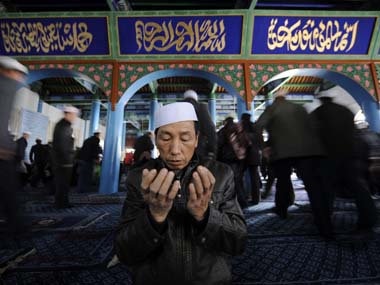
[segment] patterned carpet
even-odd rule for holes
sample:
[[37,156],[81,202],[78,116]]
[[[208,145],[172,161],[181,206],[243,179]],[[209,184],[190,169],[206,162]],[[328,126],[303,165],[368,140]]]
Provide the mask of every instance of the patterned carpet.
[[[241,256],[232,259],[233,279],[233,284],[371,284],[380,284],[380,228],[376,227],[374,231],[362,232],[354,230],[357,218],[354,205],[351,201],[336,201],[333,219],[336,241],[328,242],[319,237],[313,223],[311,213],[293,206],[286,220],[279,219],[276,215],[263,209],[263,205],[250,208],[246,213],[249,232],[249,241],[245,253]],[[344,206],[342,210],[339,206]]]
[[[295,185],[296,203],[289,210],[289,215],[286,220],[280,219],[272,212],[273,205],[273,194],[258,205],[244,210],[249,232],[248,244],[244,254],[230,259],[233,276],[233,284],[380,284],[380,227],[376,227],[373,232],[360,232],[354,231],[357,217],[355,204],[349,200],[338,199],[335,203],[333,220],[337,241],[327,242],[320,238],[314,226],[306,194],[302,188],[302,182]],[[106,196],[94,194],[72,194],[71,201],[76,207],[57,211],[52,204],[52,197],[33,193],[25,193],[23,197],[24,205],[24,214],[28,219],[31,231],[25,235],[13,237],[4,233],[4,226],[0,221],[0,284],[31,284],[131,284],[131,279],[126,266],[120,264],[107,268],[113,256],[112,244],[113,232],[116,226],[125,195],[121,194]],[[377,205],[380,210],[380,200],[376,200]]]

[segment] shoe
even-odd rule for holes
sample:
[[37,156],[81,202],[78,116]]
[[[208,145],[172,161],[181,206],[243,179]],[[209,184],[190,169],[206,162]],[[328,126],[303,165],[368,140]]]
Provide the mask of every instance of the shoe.
[[277,208],[274,208],[273,211],[275,213],[282,219],[286,219],[287,217],[287,210],[284,211]]
[[66,204],[68,205],[55,205],[56,210],[57,209],[61,209],[72,208],[75,206],[71,204]]

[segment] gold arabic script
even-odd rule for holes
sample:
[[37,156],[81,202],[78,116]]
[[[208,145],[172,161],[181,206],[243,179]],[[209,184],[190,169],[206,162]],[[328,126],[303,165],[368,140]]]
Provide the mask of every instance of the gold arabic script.
[[6,52],[14,52],[26,54],[30,53],[31,51],[47,53],[55,51],[76,50],[82,53],[88,49],[93,39],[93,35],[88,32],[87,24],[83,22],[76,23],[68,23],[56,22],[45,25],[40,22],[29,23],[19,22],[0,22],[0,28],[4,46]]
[[342,51],[347,52],[351,50],[355,44],[357,35],[359,20],[352,24],[346,23],[345,21],[342,28],[339,21],[335,20],[334,21],[330,20],[325,22],[322,20],[318,23],[312,19],[308,19],[303,26],[301,20],[296,21],[293,25],[289,26],[288,19],[285,20],[283,25],[278,25],[278,18],[272,18],[268,30],[268,34],[267,47],[271,50],[284,47],[286,44],[287,51],[305,50],[307,49],[312,51],[316,50],[317,52],[322,53],[327,50],[332,50],[335,52]]
[[174,47],[177,52],[188,51],[199,53],[203,51],[219,52],[223,51],[226,45],[226,35],[224,21],[222,20],[217,20],[213,21],[209,20],[199,21],[200,20],[185,22],[181,21],[175,24],[172,23],[172,21],[159,23],[153,22],[149,22],[145,23],[139,20],[135,22],[136,40],[139,52],[143,48],[146,52],[157,51],[167,51]]

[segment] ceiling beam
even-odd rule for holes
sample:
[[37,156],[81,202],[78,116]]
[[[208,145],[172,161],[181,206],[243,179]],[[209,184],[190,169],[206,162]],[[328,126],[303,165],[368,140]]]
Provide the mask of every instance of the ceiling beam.
[[311,87],[320,86],[320,83],[285,83],[287,84],[283,84],[282,87],[288,87],[288,86],[293,88],[294,86],[294,88],[299,87]]
[[266,100],[267,99],[273,99],[273,94],[287,83],[292,77],[293,76],[290,76],[287,78],[278,85],[275,88],[268,92]]
[[251,10],[255,9],[256,5],[258,0],[252,0],[252,1],[249,8]]
[[115,4],[115,0],[107,0],[107,3],[111,11],[118,11],[117,6]]
[[74,80],[93,94],[97,93],[96,92],[97,86],[93,84],[92,84],[89,82],[80,78],[75,78],[74,76]]

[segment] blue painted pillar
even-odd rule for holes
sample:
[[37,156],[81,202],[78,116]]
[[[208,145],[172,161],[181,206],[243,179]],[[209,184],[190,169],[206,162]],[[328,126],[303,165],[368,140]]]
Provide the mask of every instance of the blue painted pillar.
[[92,105],[91,111],[90,124],[89,133],[88,135],[89,137],[93,135],[94,131],[98,129],[99,123],[100,112],[101,102],[100,100],[96,99],[97,100],[93,100]]
[[208,101],[208,107],[210,115],[211,118],[215,126],[216,124],[216,98],[215,94],[211,94]]
[[154,131],[154,123],[155,125],[154,119],[154,115],[158,107],[158,100],[157,96],[154,95],[151,99],[150,104],[149,125],[149,129],[150,131]]
[[110,194],[118,192],[119,176],[120,167],[121,147],[121,140],[124,112],[124,105],[116,104],[115,111],[112,111],[112,106],[109,102],[107,113],[107,123],[106,127],[107,129],[106,133],[102,166],[101,171],[100,183],[99,192],[102,194]]
[[37,111],[38,113],[42,113],[43,109],[43,103],[44,103],[40,98],[38,102]]
[[85,140],[88,136],[89,137],[87,133],[88,129],[89,121],[87,120],[85,120],[84,125],[84,138]]
[[126,132],[127,123],[125,122],[123,122],[122,129],[121,145],[121,151],[124,151],[125,149]]
[[380,131],[380,124],[379,107],[377,102],[373,101],[368,101],[363,104],[363,111],[367,121],[369,124],[369,128],[373,131],[377,132],[378,134]]
[[253,99],[250,105],[251,107],[249,114],[250,112],[251,116],[251,121],[254,122],[255,122],[255,116],[254,118],[255,112],[255,107]]
[[237,98],[237,113],[238,119],[240,122],[241,115],[244,113],[248,112],[247,107],[246,109],[246,104],[244,100],[240,98]]

